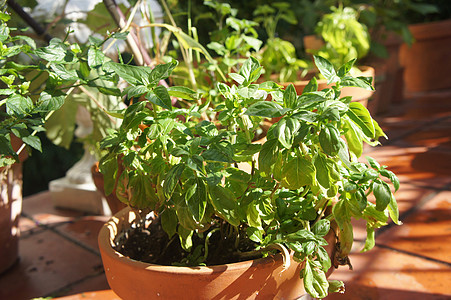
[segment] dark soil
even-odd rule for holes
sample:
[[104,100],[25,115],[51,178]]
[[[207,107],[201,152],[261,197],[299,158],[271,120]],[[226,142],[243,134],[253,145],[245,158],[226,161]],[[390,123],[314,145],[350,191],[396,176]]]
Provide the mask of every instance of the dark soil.
[[[161,265],[180,265],[180,262],[186,259],[190,254],[182,249],[179,238],[176,234],[171,238],[165,233],[158,221],[155,221],[147,227],[143,226],[132,228],[121,237],[114,249],[125,256],[138,261]],[[243,252],[251,251],[255,248],[256,244],[247,239],[241,239],[239,244],[238,251],[235,247],[235,240],[222,237],[219,231],[212,235],[209,241],[209,253],[207,259],[204,263],[210,266],[237,262],[247,260],[251,258],[260,258],[260,253],[252,257],[242,255]],[[200,236],[193,234],[193,251],[199,245],[204,245],[205,240]],[[200,255],[204,255],[203,247]]]

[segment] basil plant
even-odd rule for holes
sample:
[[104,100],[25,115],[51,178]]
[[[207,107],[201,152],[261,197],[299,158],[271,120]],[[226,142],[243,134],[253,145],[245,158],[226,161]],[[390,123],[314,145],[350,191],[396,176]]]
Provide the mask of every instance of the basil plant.
[[[337,262],[345,264],[353,242],[351,218],[367,220],[367,234],[364,252],[374,246],[374,229],[387,224],[389,216],[398,225],[398,209],[388,181],[398,190],[399,182],[394,174],[371,158],[365,164],[360,158],[365,143],[375,146],[384,133],[365,107],[348,97],[340,97],[340,88],[349,86],[373,89],[370,78],[354,78],[348,74],[355,60],[350,61],[336,71],[327,59],[317,56],[314,61],[321,73],[333,87],[318,92],[316,79],[312,79],[301,95],[297,95],[293,84],[284,89],[274,82],[256,83],[263,71],[257,59],[249,58],[241,67],[238,73],[228,74],[237,84],[216,83],[224,101],[213,108],[198,98],[195,92],[185,87],[175,86],[167,88],[157,84],[161,80],[167,78],[177,65],[176,61],[157,66],[153,69],[110,62],[104,68],[124,79],[130,85],[121,92],[132,101],[126,110],[113,114],[123,120],[119,129],[111,132],[101,143],[107,154],[100,160],[100,168],[104,176],[106,193],[115,192],[119,199],[144,215],[151,211],[160,218],[162,228],[170,238],[179,240],[183,250],[189,254],[179,265],[202,265],[214,260],[215,249],[231,241],[230,254],[244,258],[266,255],[278,247],[292,250],[295,260],[306,265],[300,275],[304,280],[305,290],[314,298],[323,298],[331,291],[342,289],[342,282],[327,281],[325,273],[333,265],[324,247],[327,243],[323,237],[331,230],[331,222],[338,225]],[[255,142],[265,119],[273,122],[263,140]],[[238,246],[243,242],[250,246],[245,252]],[[370,194],[374,194],[374,200],[368,200]],[[220,245],[213,248],[213,240]]]

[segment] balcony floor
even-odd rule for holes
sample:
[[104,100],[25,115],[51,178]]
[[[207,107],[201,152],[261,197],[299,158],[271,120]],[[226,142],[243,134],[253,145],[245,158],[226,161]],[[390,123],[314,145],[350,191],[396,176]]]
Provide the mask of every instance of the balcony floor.
[[[343,299],[387,299],[417,299],[428,300],[451,299],[451,90],[414,94],[402,102],[393,104],[389,112],[375,117],[390,138],[382,148],[366,148],[365,155],[372,156],[397,174],[402,185],[396,196],[399,204],[402,227],[392,224],[377,232],[376,247],[368,253],[360,253],[366,233],[364,225],[356,221],[355,248],[351,256],[353,272],[342,266],[332,274],[332,279],[344,280],[347,293],[328,296],[328,300]],[[20,260],[14,267],[0,277],[0,299],[28,299],[36,297],[66,297],[70,299],[118,299],[109,289],[104,273],[97,245],[97,233],[108,217],[87,215],[82,213],[53,208],[48,191],[24,198],[21,221]]]

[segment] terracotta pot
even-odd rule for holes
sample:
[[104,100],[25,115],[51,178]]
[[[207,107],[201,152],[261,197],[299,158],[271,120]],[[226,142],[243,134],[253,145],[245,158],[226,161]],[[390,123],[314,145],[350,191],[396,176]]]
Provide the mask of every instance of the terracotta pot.
[[[297,299],[305,294],[302,281],[298,275],[303,267],[293,261],[288,269],[284,271],[282,258],[280,254],[265,258],[236,263],[205,267],[181,267],[154,265],[133,260],[123,256],[112,248],[112,244],[124,230],[128,228],[131,221],[135,218],[135,214],[127,207],[114,216],[100,231],[98,241],[105,271],[109,285],[116,294],[123,299],[194,299],[198,300],[231,299]],[[335,249],[335,234],[331,231],[325,238],[329,242],[328,251],[329,255],[333,256]]]
[[402,45],[400,54],[402,63],[405,69],[404,73],[405,93],[420,92],[442,89],[446,89],[451,87],[451,76],[449,72],[451,68],[451,61],[449,57],[451,46],[451,19],[442,21],[411,25],[409,28],[415,40],[414,44],[410,48],[407,44]]
[[386,58],[381,58],[373,56],[370,56],[364,61],[375,69],[374,85],[376,90],[368,106],[369,110],[373,113],[382,113],[388,111],[390,108],[392,103],[400,103],[403,99],[403,93],[404,85],[403,78],[404,68],[401,64],[399,54],[401,46],[403,42],[400,36],[393,33],[389,33],[385,34],[386,38],[382,41],[379,42],[384,45],[387,51],[388,57]]
[[[373,95],[374,91],[364,90],[366,89],[355,87],[344,87],[341,91],[341,97],[352,96],[353,101],[360,102],[366,107],[368,102],[369,98]],[[294,83],[293,84],[299,96],[303,91],[310,79],[316,74],[314,72],[310,72],[306,77],[308,79],[294,82],[289,82],[278,83],[286,88],[290,83]],[[374,79],[375,73],[374,68],[367,66],[360,67],[362,73],[358,76],[373,77]],[[318,91],[326,88],[330,88],[332,86],[327,84],[327,80],[323,79],[318,79]]]
[[124,208],[128,206],[122,202],[117,198],[116,193],[116,189],[114,189],[112,193],[109,195],[105,195],[104,184],[103,174],[100,173],[99,168],[99,164],[97,161],[91,168],[91,172],[94,183],[98,191],[104,196],[107,201],[107,203],[113,215],[115,214]]
[[[22,163],[17,163],[10,166],[0,168],[0,243],[1,247],[0,256],[0,274],[9,269],[19,258],[19,252],[18,254],[20,233],[19,226],[19,220],[22,209]],[[22,146],[22,141],[11,134],[11,141],[13,149],[16,151]],[[21,161],[25,160],[27,157],[26,149],[18,156]]]

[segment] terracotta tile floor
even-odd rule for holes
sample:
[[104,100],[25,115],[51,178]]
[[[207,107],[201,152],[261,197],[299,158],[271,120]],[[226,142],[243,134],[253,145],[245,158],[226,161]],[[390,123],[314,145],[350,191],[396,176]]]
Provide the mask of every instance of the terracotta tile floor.
[[[375,117],[390,138],[383,148],[366,148],[366,155],[374,157],[398,174],[402,185],[396,196],[399,203],[402,226],[391,225],[377,232],[376,248],[365,254],[359,252],[363,245],[365,234],[364,223],[356,221],[355,248],[351,256],[354,271],[342,267],[332,273],[332,278],[345,280],[346,293],[342,295],[331,295],[326,299],[398,299],[451,299],[451,90],[413,95],[408,99],[393,105],[389,112]],[[63,297],[67,299],[119,299],[110,291],[104,275],[96,240],[98,231],[108,217],[92,216],[77,212],[53,208],[47,191],[24,199],[21,222],[20,261],[8,272],[0,276],[0,299],[30,299],[36,297]]]

